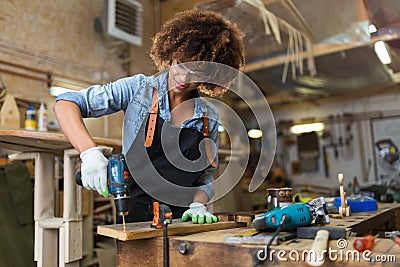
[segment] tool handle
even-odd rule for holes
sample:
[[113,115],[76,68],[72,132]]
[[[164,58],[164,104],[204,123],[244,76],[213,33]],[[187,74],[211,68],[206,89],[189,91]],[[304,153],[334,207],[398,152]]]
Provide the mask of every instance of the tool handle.
[[320,266],[324,263],[325,259],[325,254],[326,254],[329,236],[329,231],[325,230],[319,230],[317,233],[311,248],[308,254],[307,260],[306,261],[308,265],[313,266]]
[[371,250],[374,244],[374,236],[370,235],[367,236],[362,238],[358,238],[354,240],[353,246],[357,251],[362,252],[366,250]]

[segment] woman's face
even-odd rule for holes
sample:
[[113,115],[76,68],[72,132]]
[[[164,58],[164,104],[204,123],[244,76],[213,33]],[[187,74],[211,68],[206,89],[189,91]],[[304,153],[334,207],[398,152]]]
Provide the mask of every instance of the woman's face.
[[202,75],[196,72],[191,70],[186,66],[178,61],[173,59],[171,66],[169,70],[169,76],[168,81],[169,89],[178,92],[182,93],[192,91],[190,90],[196,89],[199,84],[199,81],[203,81],[207,76],[202,77]]

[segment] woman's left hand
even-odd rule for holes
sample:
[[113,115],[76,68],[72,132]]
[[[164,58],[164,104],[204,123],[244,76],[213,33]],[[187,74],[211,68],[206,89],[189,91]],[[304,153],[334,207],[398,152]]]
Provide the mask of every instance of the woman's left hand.
[[193,223],[203,224],[206,223],[214,223],[218,221],[217,217],[208,212],[206,207],[202,204],[197,202],[193,202],[193,203],[189,205],[189,209],[184,212],[182,216],[182,221],[184,222],[191,218]]

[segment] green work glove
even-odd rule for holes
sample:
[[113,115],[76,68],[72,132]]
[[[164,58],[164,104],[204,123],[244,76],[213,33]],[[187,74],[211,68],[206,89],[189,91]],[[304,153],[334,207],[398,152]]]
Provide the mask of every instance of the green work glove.
[[108,161],[103,154],[101,147],[93,147],[81,153],[80,157],[82,161],[81,168],[81,175],[82,183],[85,188],[89,190],[97,190],[99,194],[103,195],[105,197],[109,196],[107,181],[107,171]]
[[217,217],[208,212],[206,207],[202,204],[197,202],[193,202],[193,203],[189,205],[189,209],[184,212],[182,216],[182,221],[184,222],[191,218],[192,222],[195,223],[201,224],[208,223],[214,223],[218,221]]

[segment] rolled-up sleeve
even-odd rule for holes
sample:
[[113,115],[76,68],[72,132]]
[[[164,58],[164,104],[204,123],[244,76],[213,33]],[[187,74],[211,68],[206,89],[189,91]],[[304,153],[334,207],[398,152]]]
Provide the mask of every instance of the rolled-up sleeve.
[[56,101],[64,100],[75,103],[79,108],[83,118],[96,117],[114,113],[122,110],[126,110],[128,104],[139,88],[141,88],[143,83],[145,82],[144,75],[139,74],[134,76],[117,80],[117,81],[103,85],[94,85],[80,91],[73,92],[69,92],[59,95],[56,99]]
[[76,104],[79,108],[80,109],[82,114],[87,114],[87,109],[86,100],[84,96],[81,92],[65,92],[67,93],[60,94],[60,95],[56,97],[56,101],[58,101],[62,100],[72,102]]

